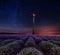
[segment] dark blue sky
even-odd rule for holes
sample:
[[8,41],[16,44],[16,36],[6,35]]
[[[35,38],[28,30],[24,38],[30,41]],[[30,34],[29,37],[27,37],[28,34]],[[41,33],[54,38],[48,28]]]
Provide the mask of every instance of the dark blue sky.
[[0,26],[10,27],[17,28],[31,27],[32,27],[32,13],[36,13],[37,14],[36,19],[36,26],[40,26],[49,25],[59,25],[60,27],[60,1],[58,1],[52,0],[54,1],[50,0],[51,1],[47,0],[48,1],[44,0],[46,1],[42,0],[43,1],[39,0],[0,0]]

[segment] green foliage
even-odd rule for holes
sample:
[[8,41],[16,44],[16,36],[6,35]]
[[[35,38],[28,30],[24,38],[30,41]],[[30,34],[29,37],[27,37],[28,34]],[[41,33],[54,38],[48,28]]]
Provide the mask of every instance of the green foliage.
[[30,51],[26,51],[22,53],[24,54],[22,55],[37,55],[37,53],[33,51],[28,52]]
[[54,44],[49,42],[45,42],[43,43],[42,44],[44,49],[48,50],[52,48],[53,46],[54,48]]
[[42,55],[44,54],[37,49],[32,47],[28,48],[24,48],[24,49],[20,51],[18,55]]
[[54,51],[55,55],[60,55],[60,48],[55,48],[55,53]]
[[53,41],[52,43],[60,46],[60,42],[58,41]]
[[15,45],[16,47],[16,44],[12,44],[8,47],[13,48]]
[[4,46],[6,44],[1,43],[3,44],[0,44],[0,47]]

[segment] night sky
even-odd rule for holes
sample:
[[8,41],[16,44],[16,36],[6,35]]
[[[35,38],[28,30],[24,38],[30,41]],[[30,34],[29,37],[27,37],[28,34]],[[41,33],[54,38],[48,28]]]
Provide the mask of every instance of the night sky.
[[33,19],[32,14],[35,13],[36,14],[35,25],[36,27],[49,26],[60,26],[60,1],[54,0],[49,0],[51,1],[47,0],[48,1],[44,0],[0,0],[0,27],[5,27],[9,28],[7,27],[12,28],[17,28],[21,29],[26,28],[31,28],[32,26],[32,17]]

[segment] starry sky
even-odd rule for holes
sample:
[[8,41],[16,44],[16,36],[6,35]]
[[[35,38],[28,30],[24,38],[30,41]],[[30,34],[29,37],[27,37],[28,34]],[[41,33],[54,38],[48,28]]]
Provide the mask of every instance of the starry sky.
[[35,13],[36,14],[35,25],[37,28],[44,26],[60,26],[60,1],[56,0],[58,1],[54,0],[49,0],[51,1],[47,0],[0,0],[0,27],[16,28],[17,30],[17,28],[20,29],[27,28],[25,29],[30,28],[32,28],[32,18],[33,18],[32,14]]

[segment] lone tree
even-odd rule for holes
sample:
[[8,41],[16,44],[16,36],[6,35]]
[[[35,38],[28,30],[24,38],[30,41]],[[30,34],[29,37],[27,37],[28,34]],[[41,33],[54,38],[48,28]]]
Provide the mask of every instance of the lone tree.
[[32,28],[32,34],[35,34],[35,18],[36,14],[33,13],[33,28],[32,26],[33,30]]

